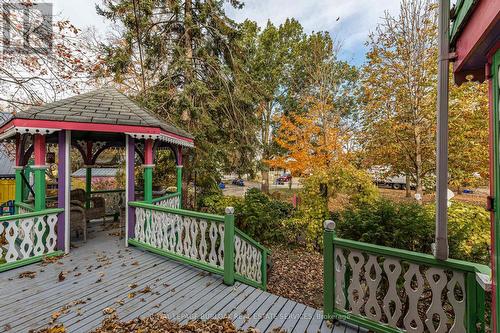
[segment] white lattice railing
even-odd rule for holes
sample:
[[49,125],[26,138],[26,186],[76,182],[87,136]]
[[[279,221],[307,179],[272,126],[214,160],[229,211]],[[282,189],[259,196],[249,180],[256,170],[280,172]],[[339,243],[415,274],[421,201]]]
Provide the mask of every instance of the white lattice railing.
[[142,247],[148,250],[189,264],[214,273],[224,275],[224,283],[231,285],[236,280],[264,289],[267,283],[267,256],[268,250],[238,229],[234,225],[234,208],[227,207],[225,216],[209,214],[139,202],[129,202],[130,206],[135,208],[135,221],[134,236],[129,239],[130,244]]
[[373,330],[383,332],[405,332],[420,333],[427,332],[448,333],[485,332],[484,291],[476,280],[478,275],[487,274],[490,270],[486,266],[455,260],[439,261],[429,255],[336,238],[333,229],[334,223],[329,220],[330,226],[325,232],[325,316],[346,320]]
[[263,273],[267,267],[263,267],[263,256],[266,256],[266,249],[238,229],[236,229],[234,238],[235,258],[234,256],[235,271],[236,275],[242,277],[260,285],[263,283]]
[[154,199],[153,202],[154,205],[162,207],[175,208],[181,208],[181,194],[179,193],[173,193],[162,197]]
[[210,218],[208,214],[190,214],[191,216],[177,214],[168,212],[136,207],[135,240],[153,247],[185,258],[192,259],[215,268],[223,270],[224,262],[224,222],[219,219]]
[[63,210],[59,209],[49,209],[44,211],[19,214],[0,218],[0,271],[3,271],[4,265],[8,265],[12,263],[35,257],[39,257],[45,255],[55,252],[57,237],[57,226],[58,214]]

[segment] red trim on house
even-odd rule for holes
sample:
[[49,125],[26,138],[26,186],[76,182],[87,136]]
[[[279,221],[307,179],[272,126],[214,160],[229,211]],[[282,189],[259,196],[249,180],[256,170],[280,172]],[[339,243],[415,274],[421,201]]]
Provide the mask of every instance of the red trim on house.
[[147,165],[152,165],[153,163],[153,140],[151,139],[147,139],[145,140],[144,153],[144,164]]
[[17,118],[19,119],[13,119],[0,128],[0,133],[3,133],[14,126],[19,127],[44,128],[70,130],[100,132],[123,133],[152,134],[156,135],[163,134],[186,142],[193,143],[194,140],[177,134],[166,131],[156,127],[150,127],[126,125],[105,124],[87,123],[73,122],[55,121],[43,120],[23,119]]
[[44,166],[45,164],[46,147],[46,143],[45,136],[41,134],[35,134],[34,137],[34,150],[35,166]]
[[467,23],[456,43],[456,50],[457,58],[454,64],[454,72],[459,72],[470,57],[474,55],[476,48],[482,43],[480,43],[500,18],[500,1],[496,0],[481,0],[478,4]]

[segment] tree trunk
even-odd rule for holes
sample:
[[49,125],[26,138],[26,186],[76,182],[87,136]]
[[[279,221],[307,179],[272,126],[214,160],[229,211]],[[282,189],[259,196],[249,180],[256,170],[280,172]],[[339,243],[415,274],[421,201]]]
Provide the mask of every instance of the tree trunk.
[[269,192],[269,170],[266,168],[261,171],[262,178],[261,191],[268,194]]
[[[187,85],[191,84],[193,76],[192,59],[193,59],[192,38],[191,28],[192,22],[192,0],[185,0],[184,11],[184,44],[186,60],[187,65],[186,72],[186,83]],[[188,108],[184,108],[181,117],[183,121],[190,124],[191,120],[191,112]],[[193,102],[192,96],[190,101]]]
[[[263,111],[262,126],[261,131],[262,129],[262,142],[263,146],[262,157],[262,161],[268,160],[270,155],[269,151],[270,137],[271,134],[270,131],[272,112],[272,102],[268,102],[267,106],[262,106],[264,107]],[[265,193],[269,194],[269,169],[267,165],[264,165],[265,161],[262,166],[261,174],[262,176],[262,180],[261,191]]]
[[412,197],[411,196],[411,182],[410,177],[407,173],[405,176],[406,185],[406,189],[405,187],[406,192],[405,196],[408,198]]
[[[185,41],[185,47],[186,57],[190,67],[191,66],[192,58],[193,58],[192,41],[191,24],[192,26],[192,0],[185,0],[185,12],[184,29],[185,37],[184,35]],[[189,68],[188,70],[191,74],[192,72]]]

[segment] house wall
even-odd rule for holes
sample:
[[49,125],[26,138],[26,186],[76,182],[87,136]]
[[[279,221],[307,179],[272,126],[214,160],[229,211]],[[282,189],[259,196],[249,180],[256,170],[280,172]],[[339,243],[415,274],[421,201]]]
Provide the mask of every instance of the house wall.
[[456,57],[453,68],[455,75],[455,81],[459,84],[464,81],[467,74],[474,74],[475,80],[482,81],[485,79],[485,73],[484,64],[487,63],[487,55],[490,48],[495,44],[499,37],[497,28],[500,23],[500,0],[480,0],[459,36],[456,42],[455,47]]

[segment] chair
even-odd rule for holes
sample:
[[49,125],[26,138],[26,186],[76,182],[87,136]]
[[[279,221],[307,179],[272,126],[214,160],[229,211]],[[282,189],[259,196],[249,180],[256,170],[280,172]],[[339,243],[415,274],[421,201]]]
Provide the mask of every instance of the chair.
[[80,239],[80,235],[82,232],[84,242],[86,242],[87,234],[87,219],[85,214],[85,210],[79,206],[79,201],[74,201],[76,202],[71,201],[70,212],[70,221],[71,231],[75,231],[76,237]]
[[71,191],[71,203],[80,207],[85,210],[85,216],[87,220],[100,219],[100,218],[104,219],[106,215],[106,208],[105,199],[102,197],[90,197],[90,208],[85,208],[86,195],[85,190],[81,189],[76,189]]

